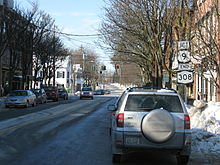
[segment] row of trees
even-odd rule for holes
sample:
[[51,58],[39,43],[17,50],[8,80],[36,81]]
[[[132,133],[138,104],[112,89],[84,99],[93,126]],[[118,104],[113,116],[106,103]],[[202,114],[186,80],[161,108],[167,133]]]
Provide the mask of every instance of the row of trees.
[[[20,88],[31,87],[30,83],[30,75],[32,75],[32,66],[34,70],[34,81],[37,82],[37,74],[41,69],[43,72],[43,79],[45,84],[50,84],[51,78],[55,75],[55,71],[58,66],[55,65],[56,61],[64,59],[69,53],[67,49],[65,49],[63,44],[59,36],[55,33],[55,29],[54,20],[47,14],[39,10],[36,4],[33,4],[32,10],[24,10],[18,7],[11,9],[0,5],[1,20],[0,18],[0,59],[2,59],[0,63],[8,66],[9,75],[9,79],[8,90],[12,90],[12,81],[13,77],[18,70],[22,73],[22,84]],[[2,78],[2,65],[0,65],[0,78]],[[4,80],[0,79],[0,87],[4,86],[3,81]]]
[[[163,74],[166,73],[169,75],[169,82],[166,86],[171,87],[171,79],[174,72],[172,67],[173,62],[177,55],[177,41],[182,40],[188,40],[191,42],[192,54],[195,58],[203,59],[198,66],[199,70],[208,69],[212,76],[213,81],[217,87],[220,85],[218,77],[220,77],[219,60],[219,48],[218,29],[217,27],[219,21],[219,4],[214,1],[210,6],[212,12],[207,16],[212,20],[207,22],[203,15],[197,13],[204,13],[204,11],[199,11],[199,6],[197,6],[197,1],[191,0],[121,0],[107,0],[108,7],[105,8],[105,14],[100,31],[102,34],[102,40],[114,54],[113,61],[132,62],[136,64],[140,67],[145,84],[151,83],[155,86],[161,87],[162,85]],[[217,76],[213,74],[213,71],[217,72]],[[203,17],[202,21],[196,22]],[[214,23],[216,26],[209,26]],[[196,47],[196,51],[192,49]]]

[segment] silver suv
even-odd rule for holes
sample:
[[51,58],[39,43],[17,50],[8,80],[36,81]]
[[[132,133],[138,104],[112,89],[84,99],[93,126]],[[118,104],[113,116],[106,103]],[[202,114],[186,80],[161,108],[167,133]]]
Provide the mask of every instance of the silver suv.
[[178,163],[187,163],[190,155],[191,147],[191,140],[190,119],[183,101],[180,95],[173,90],[164,89],[146,88],[138,88],[136,87],[125,90],[115,105],[109,105],[108,110],[112,111],[111,122],[111,127],[110,131],[112,136],[112,158],[113,162],[121,162],[122,158],[122,155],[132,152],[145,150],[152,151],[155,149],[161,151],[161,150],[170,151],[176,155]]

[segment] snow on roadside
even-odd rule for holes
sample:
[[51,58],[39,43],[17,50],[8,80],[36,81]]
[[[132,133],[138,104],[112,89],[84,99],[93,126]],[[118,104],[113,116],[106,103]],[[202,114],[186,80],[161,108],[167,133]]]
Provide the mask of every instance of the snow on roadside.
[[191,118],[192,138],[192,143],[193,141],[192,148],[192,152],[198,152],[207,153],[220,154],[220,102],[210,102],[206,105],[201,107],[201,103],[199,106],[196,106],[200,108],[192,107],[189,110],[189,114]]

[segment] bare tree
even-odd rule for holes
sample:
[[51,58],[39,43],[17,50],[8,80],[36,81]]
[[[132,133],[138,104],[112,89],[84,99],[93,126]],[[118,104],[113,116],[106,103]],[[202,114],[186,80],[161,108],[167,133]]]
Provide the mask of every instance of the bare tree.
[[[175,47],[175,41],[177,38],[175,34],[175,30],[179,32],[179,31],[188,28],[181,28],[180,30],[179,20],[183,23],[180,13],[182,11],[186,14],[185,17],[188,15],[186,11],[188,9],[182,10],[183,7],[188,8],[185,1],[184,2],[171,0],[172,1],[162,0],[116,0],[108,1],[109,7],[105,8],[106,14],[100,31],[102,34],[103,40],[115,54],[123,54],[126,60],[128,57],[138,64],[140,66],[147,76],[147,80],[151,82],[156,86],[162,86],[162,82],[163,72],[166,71],[171,75],[172,71],[172,64]],[[187,23],[184,18],[185,24]]]

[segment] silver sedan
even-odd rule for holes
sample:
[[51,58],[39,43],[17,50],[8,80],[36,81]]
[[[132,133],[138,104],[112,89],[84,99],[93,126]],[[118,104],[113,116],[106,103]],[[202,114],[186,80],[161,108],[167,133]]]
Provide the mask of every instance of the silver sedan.
[[27,107],[31,106],[29,105],[36,106],[36,95],[30,90],[16,90],[11,92],[7,95],[7,96],[5,100],[5,107],[7,108],[11,106],[18,107],[22,106]]

